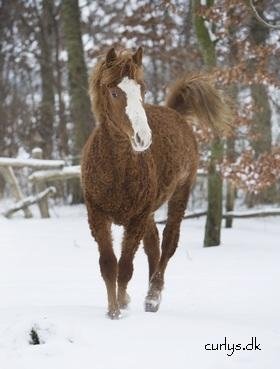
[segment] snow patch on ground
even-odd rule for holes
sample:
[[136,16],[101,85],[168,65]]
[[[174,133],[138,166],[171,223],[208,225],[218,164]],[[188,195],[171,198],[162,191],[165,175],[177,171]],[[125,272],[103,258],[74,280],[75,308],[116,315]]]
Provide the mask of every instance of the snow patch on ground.
[[[241,219],[234,221],[234,229],[223,229],[222,237],[223,243],[220,247],[202,248],[205,219],[183,221],[180,245],[167,270],[166,281],[159,313],[144,313],[144,300],[148,286],[148,271],[146,257],[141,246],[136,256],[134,277],[128,288],[132,301],[129,309],[118,322],[106,319],[106,292],[99,272],[97,248],[89,233],[84,207],[57,208],[52,219],[0,219],[0,367],[4,369],[76,369],[80,367],[84,369],[141,369],[145,368],[176,369],[232,369],[274,369],[278,366],[280,347],[280,276],[279,259],[280,218]],[[231,343],[247,345],[255,336],[262,351],[236,351],[230,356],[226,355],[231,351],[206,351],[205,344],[224,343],[224,336]],[[122,232],[121,227],[112,227],[116,251],[119,255]],[[30,329],[37,331],[41,345],[31,345]]]

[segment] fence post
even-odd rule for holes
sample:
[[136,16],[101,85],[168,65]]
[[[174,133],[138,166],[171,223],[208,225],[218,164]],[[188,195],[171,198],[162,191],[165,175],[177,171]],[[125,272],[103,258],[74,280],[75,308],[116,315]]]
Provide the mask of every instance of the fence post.
[[[23,200],[23,194],[21,190],[17,179],[15,175],[12,167],[8,166],[9,167],[3,167],[2,166],[1,171],[6,181],[10,186],[10,188],[17,202],[18,201]],[[32,218],[32,214],[31,210],[27,207],[23,210],[26,219],[27,218]]]
[[[42,218],[48,218],[50,217],[48,203],[48,199],[46,198],[42,198],[38,203],[39,208],[40,212]],[[43,191],[47,188],[46,183],[41,181],[35,181],[34,185],[35,187],[36,192],[39,193]],[[32,158],[35,159],[42,159],[43,157],[43,152],[41,148],[34,148],[32,151]]]

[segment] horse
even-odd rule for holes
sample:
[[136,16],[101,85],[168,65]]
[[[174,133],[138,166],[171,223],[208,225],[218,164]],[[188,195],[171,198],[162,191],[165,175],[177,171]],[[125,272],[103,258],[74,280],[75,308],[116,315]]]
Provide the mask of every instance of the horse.
[[[133,273],[133,260],[141,240],[148,260],[149,272],[149,284],[144,306],[146,312],[155,312],[159,309],[164,282],[164,275],[168,262],[177,248],[181,224],[192,186],[195,180],[199,159],[198,147],[192,126],[194,120],[208,126],[216,135],[226,127],[226,108],[223,97],[206,76],[199,74],[188,77],[184,75],[171,86],[164,106],[145,104],[144,99],[146,89],[144,80],[142,63],[143,51],[141,47],[135,52],[126,49],[120,50],[112,48],[98,61],[91,73],[89,80],[89,92],[93,112],[98,123],[84,146],[81,163],[81,180],[91,233],[98,245],[100,256],[99,261],[101,274],[105,282],[108,300],[108,318],[117,319],[121,317],[121,310],[127,308],[130,298],[127,292],[127,287]],[[154,218],[154,212],[168,201],[168,213],[167,220],[163,233],[160,252],[159,234]],[[115,257],[111,232],[111,223],[123,226],[124,230],[120,259]]]

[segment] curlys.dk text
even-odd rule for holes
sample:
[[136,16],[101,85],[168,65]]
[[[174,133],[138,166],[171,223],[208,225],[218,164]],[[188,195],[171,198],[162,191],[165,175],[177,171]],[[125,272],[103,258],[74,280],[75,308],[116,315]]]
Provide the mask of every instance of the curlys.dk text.
[[228,338],[224,336],[224,342],[222,343],[208,343],[204,345],[205,350],[210,351],[229,351],[226,353],[228,357],[233,355],[235,351],[243,350],[252,351],[261,351],[260,344],[258,343],[257,345],[257,341],[256,337],[251,337],[251,341],[249,343],[245,344],[237,343],[233,343],[229,342]]

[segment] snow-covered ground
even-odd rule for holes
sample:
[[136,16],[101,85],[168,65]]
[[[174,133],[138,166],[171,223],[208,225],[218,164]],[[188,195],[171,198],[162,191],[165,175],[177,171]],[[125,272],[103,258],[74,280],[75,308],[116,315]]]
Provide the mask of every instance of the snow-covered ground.
[[[143,303],[147,288],[147,265],[145,255],[141,247],[136,255],[134,276],[129,289],[132,301],[129,309],[118,322],[105,318],[106,304],[105,288],[99,273],[97,248],[89,233],[84,209],[69,207],[66,211],[59,208],[51,219],[0,219],[0,369],[166,369],[251,369],[279,369],[280,348],[280,218],[250,219],[235,220],[234,229],[223,229],[222,237],[223,243],[221,247],[202,248],[204,219],[183,221],[179,248],[168,267],[162,303],[158,313],[144,313]],[[261,350],[232,350],[232,344],[246,346],[250,341],[255,336]],[[42,344],[30,345],[30,332],[32,328],[37,331]],[[121,228],[114,227],[113,231],[117,254],[121,240]],[[230,347],[226,352],[224,346],[215,351],[205,349],[217,344],[224,344],[225,336]]]

